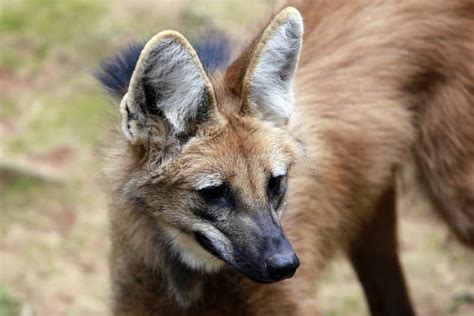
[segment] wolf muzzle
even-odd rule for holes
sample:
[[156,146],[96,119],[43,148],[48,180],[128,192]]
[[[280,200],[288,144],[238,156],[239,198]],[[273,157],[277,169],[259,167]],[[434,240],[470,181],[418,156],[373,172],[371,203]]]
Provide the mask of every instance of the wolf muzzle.
[[281,228],[267,211],[256,215],[252,222],[256,225],[242,227],[236,233],[225,232],[226,236],[232,244],[233,251],[232,255],[220,253],[220,248],[215,245],[219,243],[202,232],[194,234],[196,241],[205,249],[215,256],[225,261],[238,271],[256,282],[265,283],[275,282],[292,277],[295,273],[300,264],[299,260],[293,249],[293,247]]

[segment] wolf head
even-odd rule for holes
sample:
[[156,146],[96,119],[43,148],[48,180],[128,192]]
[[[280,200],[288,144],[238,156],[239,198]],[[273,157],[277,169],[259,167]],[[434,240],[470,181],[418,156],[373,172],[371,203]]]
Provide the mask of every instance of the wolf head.
[[120,191],[135,213],[147,218],[147,225],[164,236],[166,245],[159,245],[190,268],[208,272],[217,271],[226,263],[255,281],[272,282],[291,277],[299,265],[299,261],[281,226],[280,220],[284,206],[288,172],[300,153],[299,143],[287,133],[286,125],[293,111],[293,93],[292,86],[301,48],[303,27],[301,15],[294,8],[286,8],[278,14],[226,71],[207,74],[194,49],[182,35],[173,31],[161,32],[151,39],[141,51],[127,90],[120,103],[121,128],[133,160],[133,167],[128,168],[126,180],[120,184]]

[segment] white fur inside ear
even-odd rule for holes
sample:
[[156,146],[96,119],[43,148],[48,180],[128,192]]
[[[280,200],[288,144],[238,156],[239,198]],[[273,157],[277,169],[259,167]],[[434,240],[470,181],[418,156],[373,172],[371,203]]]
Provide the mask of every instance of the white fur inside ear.
[[157,103],[156,107],[163,112],[168,121],[175,127],[177,131],[183,131],[185,126],[186,121],[195,119],[203,103],[210,100],[204,100],[206,91],[204,82],[200,70],[186,49],[171,39],[165,39],[157,45],[156,54],[151,55],[149,61],[153,68],[150,74],[151,84],[162,97]]
[[195,54],[191,52],[190,47],[171,36],[162,38],[152,39],[146,46],[135,71],[129,90],[128,104],[130,109],[136,110],[146,108],[152,113],[158,113],[163,116],[170,125],[175,134],[185,131],[187,122],[191,122],[196,119],[201,112],[207,110],[202,107],[209,107],[210,97],[209,85],[201,65]]
[[297,65],[301,48],[303,28],[303,24],[301,16],[297,13],[288,15],[273,31],[265,44],[263,49],[257,57],[256,65],[250,83],[250,99],[251,107],[256,107],[257,112],[261,113],[263,118],[280,123],[286,123],[293,111],[293,79]]

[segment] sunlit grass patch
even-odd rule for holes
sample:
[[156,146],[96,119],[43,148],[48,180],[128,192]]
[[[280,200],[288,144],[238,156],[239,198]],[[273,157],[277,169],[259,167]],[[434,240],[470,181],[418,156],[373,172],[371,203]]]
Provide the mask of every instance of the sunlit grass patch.
[[[91,34],[99,18],[104,11],[104,7],[101,2],[90,0],[74,0],[70,1],[54,0],[3,0],[0,12],[0,33],[2,48],[0,55],[0,66],[15,68],[25,68],[38,66],[53,48],[78,47],[82,43],[89,40],[87,34]],[[88,55],[84,51],[82,55]]]
[[0,31],[5,32],[14,32],[39,36],[49,39],[67,40],[70,35],[78,32],[86,26],[81,23],[89,22],[96,17],[104,8],[100,2],[92,0],[72,0],[68,1],[58,0],[14,0],[4,0],[2,3],[2,11],[0,14]]
[[12,152],[39,151],[65,144],[76,146],[93,144],[99,140],[102,128],[102,124],[108,112],[108,108],[107,99],[98,93],[92,93],[88,94],[80,94],[66,98],[54,98],[46,96],[40,98],[36,101],[34,112],[30,120],[25,127],[8,142],[8,147]]

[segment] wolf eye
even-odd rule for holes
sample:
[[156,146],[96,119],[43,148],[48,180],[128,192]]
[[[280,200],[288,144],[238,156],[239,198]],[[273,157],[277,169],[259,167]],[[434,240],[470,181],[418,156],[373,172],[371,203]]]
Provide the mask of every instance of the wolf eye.
[[229,191],[227,186],[223,184],[218,186],[204,188],[198,191],[203,198],[208,202],[213,203],[226,200],[228,197]]
[[268,186],[267,190],[270,197],[272,197],[278,194],[279,190],[280,192],[281,183],[283,176],[271,176],[268,182]]

